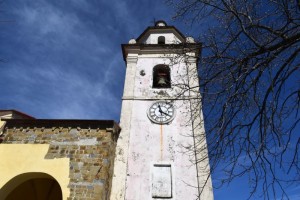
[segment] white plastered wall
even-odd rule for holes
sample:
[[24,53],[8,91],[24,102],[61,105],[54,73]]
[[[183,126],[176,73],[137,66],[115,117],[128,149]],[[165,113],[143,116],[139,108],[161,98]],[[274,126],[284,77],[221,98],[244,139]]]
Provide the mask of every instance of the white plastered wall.
[[[208,166],[208,159],[199,165],[195,165],[195,158],[194,147],[195,141],[193,137],[195,130],[199,132],[199,136],[205,143],[204,127],[201,126],[196,129],[191,123],[190,119],[191,115],[189,111],[190,107],[190,100],[175,100],[174,104],[176,107],[176,117],[169,125],[162,125],[154,124],[147,118],[147,111],[151,104],[160,99],[168,99],[172,100],[179,90],[175,86],[170,89],[152,89],[152,73],[153,67],[159,64],[163,64],[170,65],[171,71],[171,79],[172,83],[190,83],[187,77],[188,69],[184,62],[172,64],[172,60],[176,55],[153,54],[139,55],[133,55],[129,54],[128,58],[136,57],[134,64],[127,61],[127,69],[123,99],[121,121],[121,141],[118,142],[117,155],[115,166],[112,194],[111,199],[124,199],[128,200],[153,199],[151,193],[151,178],[152,168],[154,164],[170,164],[172,169],[172,199],[196,199],[199,192],[199,185],[206,181],[206,171],[201,174],[199,170]],[[201,199],[209,200],[213,198],[210,178],[201,196]],[[203,175],[197,181],[197,173]],[[185,92],[186,97],[192,94]],[[199,123],[202,123],[201,119],[197,119]]]
[[143,42],[145,44],[157,44],[158,42],[158,37],[161,36],[165,37],[165,44],[177,44],[181,43],[180,39],[177,37],[172,33],[153,33],[147,36]]

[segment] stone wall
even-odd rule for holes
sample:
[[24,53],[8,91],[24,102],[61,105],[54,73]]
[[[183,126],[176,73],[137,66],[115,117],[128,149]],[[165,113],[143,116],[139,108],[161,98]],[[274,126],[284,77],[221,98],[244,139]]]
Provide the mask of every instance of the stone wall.
[[70,190],[70,195],[67,199],[83,199],[87,200],[98,199],[109,199],[112,178],[116,143],[120,130],[119,126],[112,121],[88,120],[7,120],[6,126],[4,132],[3,144],[50,144],[47,154],[45,155],[45,159],[65,158],[69,158],[69,177],[70,181],[68,186]]

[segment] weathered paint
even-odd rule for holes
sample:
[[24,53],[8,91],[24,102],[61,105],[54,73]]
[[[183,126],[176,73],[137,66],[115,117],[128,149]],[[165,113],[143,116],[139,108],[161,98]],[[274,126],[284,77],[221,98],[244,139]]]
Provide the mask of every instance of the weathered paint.
[[[162,164],[171,166],[172,182],[172,197],[169,199],[197,199],[199,194],[200,188],[203,184],[208,179],[205,187],[201,195],[200,199],[213,200],[211,181],[207,176],[209,171],[208,159],[204,159],[201,163],[195,165],[195,158],[200,159],[207,156],[204,127],[200,108],[196,109],[200,112],[195,115],[190,112],[191,107],[198,105],[200,99],[192,100],[190,99],[199,98],[199,91],[187,91],[179,98],[174,97],[183,90],[173,85],[178,84],[187,84],[190,86],[196,86],[198,82],[195,58],[183,59],[179,61],[178,54],[174,53],[171,48],[169,54],[137,53],[133,54],[129,53],[127,57],[127,67],[121,115],[121,132],[117,147],[117,152],[115,162],[114,174],[111,199],[114,200],[145,200],[152,199],[153,169],[154,165]],[[161,99],[172,100],[176,109],[176,115],[174,119],[171,123],[162,125],[152,123],[147,116],[147,110],[154,102]],[[172,88],[168,89],[156,89],[152,88],[152,73],[153,67],[160,64],[170,65]],[[161,35],[165,36],[168,43],[177,44],[176,37],[173,33],[168,34],[151,33],[145,41],[147,43],[153,44],[157,43],[157,38]],[[195,155],[194,148],[197,141],[201,141],[200,146],[204,149],[203,154]],[[196,127],[192,122],[191,116],[198,123]],[[196,55],[190,54],[191,58]],[[154,199],[161,199],[157,197]]]
[[152,188],[152,197],[157,198],[162,198],[160,197],[167,198],[171,198],[172,196],[172,178],[171,165],[164,165],[154,164],[156,165],[152,166],[152,177],[151,181],[152,185],[151,190]]

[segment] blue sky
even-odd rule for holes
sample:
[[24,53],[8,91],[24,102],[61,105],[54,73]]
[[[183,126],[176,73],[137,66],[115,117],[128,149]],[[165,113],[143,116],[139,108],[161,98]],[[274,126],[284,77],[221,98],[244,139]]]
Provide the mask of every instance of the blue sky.
[[[153,20],[163,19],[170,25],[174,25],[186,35],[193,35],[193,29],[177,21],[173,22],[171,18],[174,13],[172,9],[161,1],[142,0],[138,1],[130,0],[125,1],[117,0],[106,1],[102,0],[71,0],[67,1],[57,0],[41,0],[37,1],[29,0],[5,0],[0,5],[0,59],[4,60],[0,64],[0,109],[14,109],[24,112],[37,118],[64,119],[112,119],[119,121],[121,106],[121,99],[125,74],[125,64],[123,60],[120,44],[126,43],[132,38],[137,38],[147,26],[153,25]],[[229,187],[225,186],[221,189],[214,189],[215,200],[227,199],[234,200],[246,199],[248,194],[247,179],[246,177],[235,182]],[[294,199],[300,199],[296,193],[299,188],[291,188],[291,194],[297,195]],[[222,176],[220,172],[214,176]]]
[[122,57],[120,43],[127,43],[129,39],[138,37],[147,26],[151,25],[154,18],[170,21],[171,13],[165,5],[159,2],[143,1],[85,1],[81,0],[65,1],[38,1],[15,0],[11,1],[4,1],[1,5],[0,19],[7,22],[1,22],[0,37],[0,56],[5,62],[0,63],[1,71],[0,77],[1,91],[0,105],[2,109],[16,109],[22,111],[38,118],[67,118],[90,119],[113,119],[118,121],[119,117],[125,70],[125,65]]

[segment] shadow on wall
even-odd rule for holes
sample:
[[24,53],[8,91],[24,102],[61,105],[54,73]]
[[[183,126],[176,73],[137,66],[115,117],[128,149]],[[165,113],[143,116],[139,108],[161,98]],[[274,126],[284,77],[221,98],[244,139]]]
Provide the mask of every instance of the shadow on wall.
[[44,200],[62,200],[62,191],[60,186],[58,182],[51,176],[45,173],[39,173],[33,172],[31,173],[27,173],[21,174],[13,178],[3,186],[0,190],[0,195],[1,199],[10,200],[21,200],[25,199]]

